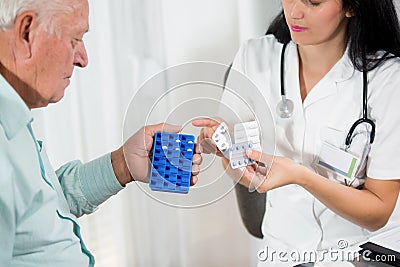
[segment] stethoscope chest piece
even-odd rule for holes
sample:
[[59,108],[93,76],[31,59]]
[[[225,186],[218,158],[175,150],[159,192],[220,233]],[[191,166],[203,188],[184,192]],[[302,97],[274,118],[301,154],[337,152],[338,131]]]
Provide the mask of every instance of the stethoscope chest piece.
[[282,49],[281,55],[280,74],[280,81],[281,89],[280,87],[281,95],[281,99],[278,103],[276,109],[277,115],[281,118],[289,118],[292,116],[294,109],[294,104],[292,100],[286,98],[286,95],[284,83],[284,77],[285,61],[284,57],[285,55],[285,51],[288,44],[289,43],[284,43]]
[[277,110],[277,114],[278,114],[280,118],[289,118],[292,116],[294,109],[294,105],[292,100],[288,99],[287,99],[285,95],[282,95],[282,99],[279,102],[276,108]]

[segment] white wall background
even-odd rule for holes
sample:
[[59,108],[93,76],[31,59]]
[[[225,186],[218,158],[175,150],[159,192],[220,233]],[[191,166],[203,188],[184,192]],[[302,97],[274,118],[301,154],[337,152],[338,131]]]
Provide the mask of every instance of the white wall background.
[[[55,168],[72,159],[80,159],[85,162],[121,146],[124,114],[130,99],[143,81],[165,67],[196,60],[217,62],[227,64],[231,62],[241,42],[245,39],[263,34],[271,17],[278,9],[279,1],[271,0],[170,0],[166,1],[156,0],[91,0],[90,31],[85,39],[90,63],[85,70],[76,70],[71,85],[67,90],[65,98],[58,104],[35,112],[35,129],[38,137],[44,140],[50,158]],[[86,243],[96,257],[97,266],[158,266],[254,266],[256,259],[255,240],[248,235],[241,222],[233,192],[216,203],[202,208],[185,210],[165,206],[149,198],[132,183],[127,188],[107,202],[95,213],[80,219]]]

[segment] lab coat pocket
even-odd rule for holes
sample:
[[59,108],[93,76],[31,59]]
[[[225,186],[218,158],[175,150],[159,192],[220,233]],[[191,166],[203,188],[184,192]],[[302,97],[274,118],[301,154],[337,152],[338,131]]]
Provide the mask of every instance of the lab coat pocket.
[[[361,187],[365,182],[365,170],[367,155],[369,151],[369,144],[368,133],[361,128],[354,132],[351,145],[346,147],[345,142],[348,131],[341,130],[331,127],[326,127],[321,130],[320,137],[321,137],[318,156],[316,158],[314,163],[315,169],[319,174],[329,179],[339,183],[354,187]],[[344,168],[339,170],[334,166],[325,163],[321,164],[321,153],[327,153],[327,146],[331,151],[331,155],[328,154],[328,157],[332,157],[333,162],[336,160],[343,164]],[[346,156],[349,160],[345,160]]]
[[318,174],[331,180],[342,184],[346,184],[345,177],[332,169],[328,168],[328,166],[324,164],[324,167],[320,162],[320,158],[322,151],[326,146],[331,146],[332,150],[339,149],[344,149],[346,134],[344,130],[334,127],[330,126],[325,127],[321,128],[320,135],[320,139],[318,144],[317,153],[313,164],[314,168]]
[[346,131],[332,127],[328,126],[321,129],[320,135],[322,143],[325,142],[339,148],[343,148],[345,143],[345,139],[347,134]]

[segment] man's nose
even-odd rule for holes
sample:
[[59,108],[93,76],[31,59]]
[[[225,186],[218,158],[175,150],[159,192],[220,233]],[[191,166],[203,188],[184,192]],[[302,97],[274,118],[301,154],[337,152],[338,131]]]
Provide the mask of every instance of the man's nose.
[[83,68],[87,66],[88,64],[88,58],[85,46],[83,41],[82,41],[77,45],[74,57],[74,64],[75,66]]

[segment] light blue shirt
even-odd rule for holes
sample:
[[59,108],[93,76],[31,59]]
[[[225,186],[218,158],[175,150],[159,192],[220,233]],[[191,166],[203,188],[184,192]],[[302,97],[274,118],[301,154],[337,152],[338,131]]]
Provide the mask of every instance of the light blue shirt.
[[94,259],[82,240],[79,227],[76,218],[85,214],[92,213],[100,204],[123,188],[116,179],[112,167],[109,154],[86,164],[76,161],[71,162],[63,166],[55,172],[52,168],[46,155],[44,147],[41,141],[37,141],[31,128],[32,114],[20,97],[0,74],[0,266],[63,266],[67,267],[94,266]]

